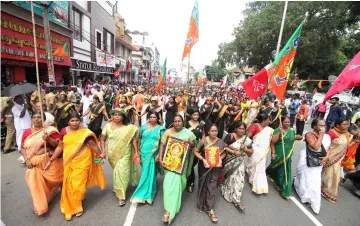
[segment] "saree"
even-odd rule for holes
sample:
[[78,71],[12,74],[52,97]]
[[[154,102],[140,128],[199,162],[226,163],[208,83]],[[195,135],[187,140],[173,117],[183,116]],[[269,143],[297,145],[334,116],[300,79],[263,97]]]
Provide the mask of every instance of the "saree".
[[113,189],[118,199],[122,200],[126,200],[126,191],[130,181],[132,186],[136,186],[138,182],[137,166],[132,160],[134,152],[132,145],[132,140],[136,135],[137,127],[131,124],[113,130],[109,122],[103,129],[102,135],[107,137],[107,145],[108,159],[110,164],[113,169]]
[[330,154],[328,159],[326,163],[323,168],[322,172],[321,193],[324,198],[333,203],[336,203],[338,199],[338,187],[340,182],[341,176],[341,163],[346,153],[348,148],[348,144],[351,139],[351,135],[347,133],[340,133],[333,129],[329,131],[329,135],[332,133],[337,137],[331,141],[330,149],[329,150]]
[[[306,151],[306,147],[301,150],[298,164],[296,168],[296,175],[294,183],[295,190],[299,197],[302,203],[309,203],[313,211],[318,215],[320,211],[321,201],[321,173],[323,166],[312,167],[308,167],[306,157],[307,156]],[[325,133],[322,139],[322,144],[326,151],[329,149],[331,142],[330,136]],[[321,148],[313,151],[320,152]]]
[[258,194],[268,193],[268,184],[266,174],[266,156],[270,149],[270,143],[273,133],[273,129],[269,127],[265,127],[257,134],[253,138],[253,142],[252,147],[254,151],[253,155],[247,159],[246,167],[246,171],[249,176],[249,182],[252,186],[252,191]]
[[[197,206],[198,210],[203,211],[209,211],[213,208],[215,201],[215,197],[217,185],[217,181],[221,168],[219,167],[213,168],[210,170],[209,168],[205,168],[203,161],[199,161],[198,165],[199,181],[199,188],[197,196]],[[218,147],[221,153],[225,146],[223,140],[218,138],[215,143],[210,143],[210,141],[205,138],[198,143],[198,148],[203,158],[205,155],[206,148],[214,147]]]
[[[267,167],[266,172],[269,176],[276,184],[280,188],[280,192],[283,197],[289,198],[292,188],[292,159],[291,159],[293,152],[295,141],[295,133],[293,129],[289,128],[285,134],[281,132],[278,142],[275,145],[275,150],[276,156],[275,160],[272,160],[270,165]],[[279,128],[274,130],[273,135],[278,134]],[[283,146],[282,137],[284,142],[284,152],[283,151]],[[285,164],[284,162],[284,154],[285,152]],[[285,165],[286,163],[286,175],[285,172]]]
[[71,220],[73,215],[83,212],[82,201],[84,199],[86,191],[86,187],[98,186],[103,190],[106,185],[106,181],[101,164],[95,164],[94,157],[99,158],[98,153],[87,144],[86,139],[92,137],[97,144],[97,139],[94,133],[86,128],[84,128],[67,134],[63,138],[63,142],[64,148],[63,152],[64,172],[64,177],[60,205],[61,211],[65,216],[65,220]]
[[45,128],[34,132],[26,138],[23,145],[27,157],[32,162],[33,168],[27,170],[25,176],[26,181],[29,188],[32,197],[34,208],[34,213],[38,215],[45,214],[48,210],[48,203],[52,200],[62,183],[63,179],[63,166],[62,159],[60,158],[55,159],[50,166],[47,171],[43,170],[48,160],[50,159],[49,152],[39,155],[35,154],[43,147],[44,143],[42,136],[46,131],[50,135],[58,132],[56,128],[52,127],[47,127]]
[[91,113],[90,118],[90,123],[89,123],[88,127],[98,138],[101,133],[102,129],[101,128],[103,117],[102,111],[105,109],[106,109],[104,104],[100,103],[96,105],[92,104],[90,106]]
[[258,113],[258,108],[259,106],[258,102],[254,101],[251,101],[248,112],[246,119],[245,118],[244,123],[248,126],[254,121]]
[[[350,145],[345,157],[344,158],[342,162],[342,166],[348,170],[348,171],[353,172],[355,171],[355,156],[360,144],[360,138],[359,136],[355,136],[354,135],[353,140]],[[360,133],[360,128],[359,128],[354,124],[349,130],[359,131]]]
[[68,125],[69,117],[69,112],[72,110],[74,110],[74,105],[70,103],[65,103],[62,105],[61,106],[61,102],[57,107],[55,118],[55,120],[57,127],[58,131],[60,131]]
[[[231,203],[240,204],[245,181],[245,162],[246,156],[233,157],[228,154],[224,166],[225,180],[221,187],[221,193],[225,200]],[[232,150],[240,150],[240,145],[244,142],[245,136],[241,137],[237,142],[232,134],[228,134],[224,140],[225,144],[229,146]],[[251,145],[252,140],[246,137],[245,145],[247,146]]]
[[140,130],[141,137],[140,146],[140,159],[142,168],[142,172],[139,183],[135,191],[132,196],[130,201],[134,203],[146,203],[152,204],[152,203],[157,192],[156,175],[159,170],[159,165],[155,163],[155,158],[159,151],[159,142],[164,132],[165,128],[159,125],[152,129],[148,129],[147,125],[143,125]]
[[[169,225],[175,216],[179,211],[181,207],[182,192],[183,192],[186,186],[187,182],[187,178],[191,172],[191,168],[194,155],[193,153],[190,153],[186,159],[183,170],[182,174],[178,174],[172,171],[164,170],[163,191],[164,207],[166,211],[170,213],[169,220]],[[162,137],[161,140],[162,143],[166,143],[168,137],[172,136],[179,139],[186,140],[192,142],[196,140],[195,136],[189,129],[183,128],[180,132],[176,132],[172,129],[167,130]]]

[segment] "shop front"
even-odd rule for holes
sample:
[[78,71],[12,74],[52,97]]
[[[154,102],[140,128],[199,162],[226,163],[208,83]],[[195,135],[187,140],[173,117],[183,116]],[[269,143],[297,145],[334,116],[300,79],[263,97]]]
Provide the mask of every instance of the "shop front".
[[71,72],[73,76],[74,74],[74,80],[79,80],[83,81],[87,79],[94,80],[96,79],[107,80],[111,79],[114,73],[114,68],[112,67],[100,66],[95,62],[89,62],[76,59],[71,59]]
[[[2,12],[1,21],[1,77],[3,81],[10,84],[13,83],[26,81],[32,83],[36,83],[36,77],[35,54],[33,34],[32,23],[4,12]],[[70,38],[52,31],[50,32],[51,40],[51,45],[53,54],[54,70],[54,80],[57,85],[64,81],[65,85],[70,79],[70,71],[69,71],[71,63],[70,58]],[[35,31],[36,33],[36,38],[40,81],[45,82],[49,82],[46,54],[44,28],[41,26],[36,25]]]

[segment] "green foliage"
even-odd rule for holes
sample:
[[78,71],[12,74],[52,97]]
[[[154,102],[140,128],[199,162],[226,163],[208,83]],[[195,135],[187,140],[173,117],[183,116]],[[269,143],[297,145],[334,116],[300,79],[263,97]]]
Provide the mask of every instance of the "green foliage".
[[204,68],[204,69],[206,72],[207,79],[210,81],[218,82],[221,81],[224,76],[228,73],[226,69],[225,68],[224,69],[225,65],[221,65],[218,60],[214,60],[211,65],[206,65]]
[[[301,79],[326,79],[330,75],[338,75],[351,58],[360,50],[360,34],[359,29],[360,13],[360,2],[343,2],[298,1],[294,2],[289,2],[281,43],[281,47],[283,47],[292,34],[304,19],[307,11],[308,13],[307,22],[304,24],[297,53],[295,59],[293,70],[298,73]],[[244,18],[234,30],[234,40],[229,43],[222,43],[219,45],[218,58],[219,65],[233,64],[241,67],[245,65],[255,68],[259,70],[273,60],[273,55],[276,49],[277,43],[284,5],[284,2],[278,1],[271,1],[267,2],[257,1],[255,2],[250,2],[244,12]]]

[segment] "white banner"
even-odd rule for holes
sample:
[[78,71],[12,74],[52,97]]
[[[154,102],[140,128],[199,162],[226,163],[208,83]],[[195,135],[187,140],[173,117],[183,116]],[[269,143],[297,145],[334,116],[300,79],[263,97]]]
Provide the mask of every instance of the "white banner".
[[104,53],[100,50],[96,49],[96,62],[98,66],[103,66],[108,67],[115,68],[115,59],[113,55]]

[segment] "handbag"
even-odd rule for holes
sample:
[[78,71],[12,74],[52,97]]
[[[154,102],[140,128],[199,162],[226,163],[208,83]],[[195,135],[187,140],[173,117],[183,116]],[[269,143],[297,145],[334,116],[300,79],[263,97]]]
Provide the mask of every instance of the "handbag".
[[326,151],[323,145],[321,145],[321,152],[316,152],[311,149],[306,142],[306,163],[308,167],[316,167],[321,166],[321,158],[325,157],[326,155]]

